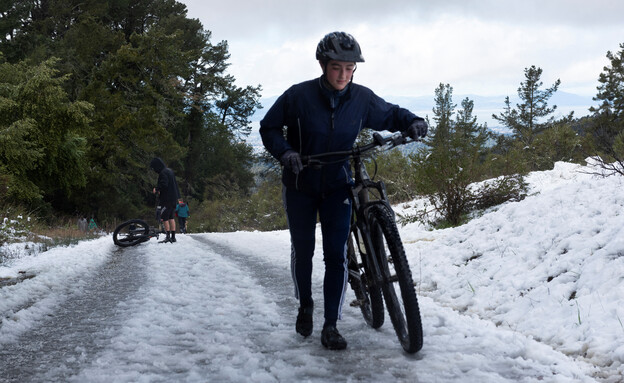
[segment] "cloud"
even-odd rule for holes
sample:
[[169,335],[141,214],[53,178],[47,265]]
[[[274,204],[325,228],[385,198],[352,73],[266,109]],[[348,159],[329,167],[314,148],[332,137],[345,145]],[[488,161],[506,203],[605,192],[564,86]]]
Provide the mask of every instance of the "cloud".
[[523,1],[495,0],[451,0],[441,1],[419,0],[344,0],[340,1],[332,0],[301,1],[283,0],[234,0],[219,2],[207,2],[203,0],[183,0],[189,9],[190,16],[201,19],[206,28],[221,36],[251,38],[262,34],[266,31],[273,31],[291,36],[301,36],[336,25],[348,25],[375,21],[380,24],[401,20],[414,25],[427,23],[444,15],[456,15],[490,21],[523,25],[568,25],[577,28],[590,28],[594,26],[621,25],[621,18],[624,13],[624,2],[613,0],[595,0],[589,3],[585,0],[527,0]]
[[561,78],[561,90],[595,95],[596,80],[606,62],[606,50],[617,51],[624,35],[624,25],[621,21],[624,5],[622,1],[595,0],[590,4],[581,0],[513,1],[489,0],[453,0],[441,2],[404,0],[359,0],[302,2],[285,0],[206,2],[202,0],[182,0],[189,8],[189,17],[199,18],[205,28],[213,32],[213,41],[228,40],[231,56],[230,71],[241,85],[263,85],[263,96],[273,96],[281,93],[292,84],[318,76],[321,70],[314,58],[315,46],[324,34],[333,30],[344,30],[354,35],[361,44],[366,62],[360,65],[355,75],[356,81],[368,86],[382,96],[431,95],[439,83],[450,83],[458,94],[513,95],[524,78],[524,68],[535,65],[543,69],[542,79],[546,87]]

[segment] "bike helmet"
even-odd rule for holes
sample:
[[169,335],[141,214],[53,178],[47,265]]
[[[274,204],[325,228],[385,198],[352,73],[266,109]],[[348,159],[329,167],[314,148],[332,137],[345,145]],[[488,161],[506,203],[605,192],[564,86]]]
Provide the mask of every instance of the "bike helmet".
[[364,62],[360,47],[354,37],[347,33],[343,32],[333,32],[324,36],[322,40],[318,43],[316,53],[316,59],[322,62],[328,62],[329,60],[333,60],[349,62]]

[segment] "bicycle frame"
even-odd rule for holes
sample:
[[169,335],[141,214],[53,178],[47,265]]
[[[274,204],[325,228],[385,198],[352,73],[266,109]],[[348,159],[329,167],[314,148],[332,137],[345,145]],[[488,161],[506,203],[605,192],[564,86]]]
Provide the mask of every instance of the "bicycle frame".
[[[370,207],[374,205],[381,204],[385,205],[392,210],[388,201],[384,181],[372,181],[360,156],[353,158],[353,164],[355,184],[351,189],[352,211],[352,222],[351,232],[354,233],[359,253],[362,257],[366,257],[366,263],[372,270],[375,278],[372,283],[379,286],[384,282],[383,277],[373,245],[371,242],[371,234],[369,231],[369,225],[366,221],[366,214]],[[370,189],[374,189],[379,192],[380,200],[370,200]]]

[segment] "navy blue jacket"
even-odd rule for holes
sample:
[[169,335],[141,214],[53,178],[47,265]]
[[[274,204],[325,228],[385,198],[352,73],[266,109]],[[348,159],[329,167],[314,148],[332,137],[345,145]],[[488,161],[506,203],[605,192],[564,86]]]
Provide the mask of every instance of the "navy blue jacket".
[[[332,151],[351,150],[360,131],[366,127],[379,131],[386,130],[393,132],[406,130],[415,119],[422,119],[409,111],[396,105],[388,103],[364,86],[352,83],[342,91],[329,91],[325,85],[322,77],[292,86],[276,100],[260,123],[260,133],[264,145],[271,155],[278,159],[288,150],[294,150],[303,155],[317,154]],[[352,182],[350,165],[346,162],[325,166],[320,169],[305,168],[297,175],[287,169],[283,170],[282,181],[286,187],[313,193],[324,193],[333,191]],[[286,138],[282,128],[286,126]]]

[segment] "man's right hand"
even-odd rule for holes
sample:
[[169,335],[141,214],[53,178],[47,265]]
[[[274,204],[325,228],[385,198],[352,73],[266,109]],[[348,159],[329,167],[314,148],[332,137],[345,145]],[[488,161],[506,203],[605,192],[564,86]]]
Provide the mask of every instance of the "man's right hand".
[[290,170],[295,174],[300,173],[303,167],[300,154],[293,150],[288,150],[281,156],[280,161],[284,167]]
[[408,134],[413,140],[417,140],[426,136],[428,129],[428,125],[424,119],[420,118],[415,120],[414,120],[411,125],[408,129]]

